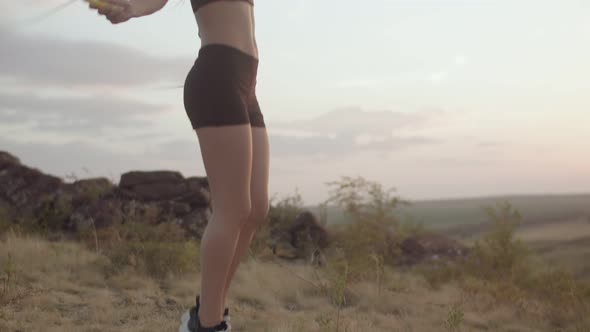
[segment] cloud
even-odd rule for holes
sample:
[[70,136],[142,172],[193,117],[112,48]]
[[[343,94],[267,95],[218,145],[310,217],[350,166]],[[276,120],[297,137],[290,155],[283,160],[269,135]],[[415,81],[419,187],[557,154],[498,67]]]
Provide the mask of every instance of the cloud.
[[44,97],[34,94],[13,94],[0,91],[0,122],[14,124],[29,124],[35,129],[43,131],[60,132],[82,132],[86,134],[91,133],[97,134],[108,128],[116,128],[131,127],[135,128],[149,126],[150,122],[141,116],[165,111],[167,106],[146,103],[110,95],[97,95],[89,97]]
[[130,47],[112,43],[96,41],[76,41],[62,40],[44,36],[32,36],[20,34],[0,25],[0,44],[2,48],[0,55],[0,78],[12,78],[17,82],[43,86],[50,84],[65,86],[93,86],[108,85],[123,86],[155,83],[162,81],[182,83],[194,59],[184,58],[163,58],[155,57]]
[[417,112],[402,112],[382,111],[366,112],[359,108],[351,107],[331,111],[310,119],[276,123],[269,129],[271,133],[269,139],[273,156],[314,156],[337,157],[367,152],[384,152],[401,149],[412,146],[419,146],[439,143],[440,141],[434,138],[404,134],[403,131],[407,129],[414,129],[424,126],[440,117],[445,112],[438,110],[428,110]]
[[396,131],[406,128],[422,126],[442,116],[445,112],[441,110],[426,110],[418,112],[369,111],[364,111],[358,107],[351,107],[338,109],[325,113],[311,119],[286,122],[273,123],[273,126],[277,129],[282,129],[295,130],[303,132],[308,132],[325,135],[335,134],[344,135],[361,135],[365,134],[376,135],[390,135]]
[[332,137],[324,136],[298,137],[279,135],[270,135],[269,140],[272,156],[281,157],[308,157],[312,156],[339,157],[369,152],[384,152],[398,150],[414,146],[418,146],[430,144],[436,144],[440,141],[425,137],[392,137],[361,144],[356,143],[356,135],[337,135]]
[[150,164],[150,160],[134,154],[115,152],[83,141],[74,141],[64,144],[53,144],[39,141],[17,142],[0,136],[0,150],[9,152],[19,158],[23,164],[38,169],[44,173],[62,177],[72,173],[81,178],[100,176],[105,176],[117,181],[121,173],[134,169],[141,170],[153,168]]

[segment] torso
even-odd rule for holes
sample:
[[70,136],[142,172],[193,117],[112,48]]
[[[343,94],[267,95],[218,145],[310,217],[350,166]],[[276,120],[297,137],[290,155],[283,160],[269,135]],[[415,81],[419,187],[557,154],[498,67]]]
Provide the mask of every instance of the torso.
[[258,50],[255,37],[255,23],[252,2],[246,0],[240,1],[231,1],[227,0],[219,1],[204,1],[193,0],[193,6],[197,5],[195,14],[199,29],[199,35],[201,39],[201,47],[210,44],[225,44],[236,48],[246,53],[258,58]]

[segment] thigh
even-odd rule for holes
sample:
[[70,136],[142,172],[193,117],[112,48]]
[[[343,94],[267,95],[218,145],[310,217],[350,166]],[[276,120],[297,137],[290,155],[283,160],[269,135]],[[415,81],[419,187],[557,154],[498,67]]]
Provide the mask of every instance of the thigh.
[[252,167],[252,134],[249,124],[237,125],[203,127],[196,129],[202,156],[209,184],[211,194],[213,213],[237,213],[241,215],[249,213],[251,208],[250,191],[250,186]]
[[256,222],[263,222],[268,212],[269,206],[269,175],[270,149],[267,131],[264,127],[253,127],[251,129],[253,152],[250,192],[252,204],[252,220]]
[[252,127],[262,127],[262,128],[266,127],[263,115],[255,93],[254,91],[248,98],[247,109],[248,118],[250,123]]

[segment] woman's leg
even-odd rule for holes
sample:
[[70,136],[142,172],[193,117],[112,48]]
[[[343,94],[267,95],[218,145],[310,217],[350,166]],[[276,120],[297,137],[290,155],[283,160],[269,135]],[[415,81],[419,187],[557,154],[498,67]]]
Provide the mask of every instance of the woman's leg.
[[207,327],[216,325],[222,321],[225,281],[231,266],[241,229],[249,217],[251,209],[250,183],[252,168],[252,135],[249,123],[241,125],[213,126],[197,128],[197,133],[211,194],[212,216],[205,230],[201,240],[201,285],[199,318],[203,326]]
[[[257,229],[266,219],[269,208],[268,188],[269,184],[269,142],[266,127],[252,127],[251,129],[253,152],[252,168],[250,190],[250,194],[252,205],[251,212],[246,222],[242,227],[236,249],[228,276],[225,285],[223,299],[226,300],[229,288],[234,275],[242,259],[246,256],[248,249]],[[222,306],[221,310],[225,309]]]

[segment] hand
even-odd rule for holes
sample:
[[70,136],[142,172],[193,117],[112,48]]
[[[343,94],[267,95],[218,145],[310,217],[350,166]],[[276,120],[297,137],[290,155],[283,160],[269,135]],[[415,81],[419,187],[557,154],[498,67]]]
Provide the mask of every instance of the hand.
[[105,16],[112,24],[116,24],[121,23],[127,21],[132,18],[138,16],[135,9],[134,2],[127,0],[85,0],[89,3],[89,7],[93,9],[97,9],[99,14]]

